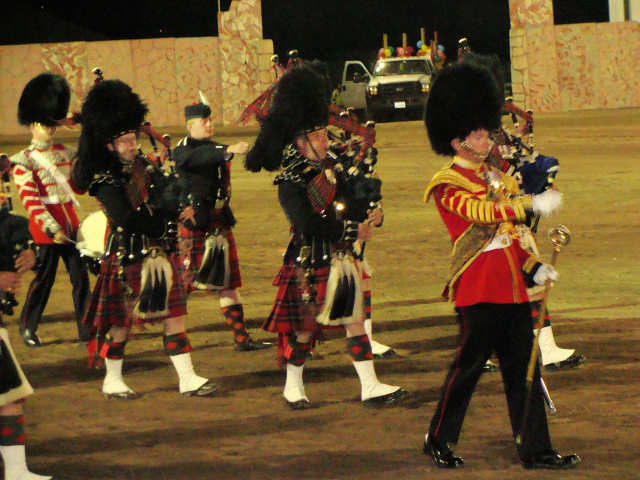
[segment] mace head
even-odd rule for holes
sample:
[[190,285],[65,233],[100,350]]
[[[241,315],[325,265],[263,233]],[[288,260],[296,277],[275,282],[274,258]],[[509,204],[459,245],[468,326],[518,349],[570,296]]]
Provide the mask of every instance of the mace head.
[[569,244],[571,236],[569,229],[563,225],[558,225],[548,230],[548,236],[551,241],[556,248],[560,248],[565,246]]

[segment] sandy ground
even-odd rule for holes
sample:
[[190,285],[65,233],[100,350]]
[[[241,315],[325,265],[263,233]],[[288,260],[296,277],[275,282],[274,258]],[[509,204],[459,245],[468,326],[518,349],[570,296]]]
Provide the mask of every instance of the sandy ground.
[[[284,375],[275,365],[275,350],[237,354],[214,297],[201,295],[190,298],[189,329],[197,371],[224,385],[213,398],[182,398],[177,392],[176,375],[162,351],[160,326],[137,332],[128,345],[125,366],[127,383],[144,396],[134,402],[107,400],[100,395],[102,372],[87,370],[84,346],[76,341],[68,281],[62,266],[39,331],[46,346],[29,350],[19,341],[16,317],[6,319],[16,351],[37,392],[26,404],[27,450],[31,469],[65,479],[485,479],[633,479],[640,472],[639,406],[640,272],[638,257],[640,179],[634,169],[640,158],[640,110],[624,110],[536,115],[537,149],[560,158],[559,188],[566,193],[566,206],[558,216],[541,224],[539,242],[547,259],[552,251],[544,233],[558,222],[569,226],[573,241],[559,256],[560,277],[549,300],[557,342],[584,354],[588,361],[578,369],[544,374],[558,412],[548,418],[555,447],[563,453],[578,452],[585,462],[577,470],[566,472],[524,471],[518,462],[510,431],[500,374],[483,375],[470,406],[456,452],[466,459],[462,471],[439,471],[421,452],[422,437],[433,412],[453,350],[457,330],[450,305],[438,299],[447,271],[450,244],[434,205],[421,202],[429,178],[444,161],[431,153],[421,121],[379,124],[378,131],[386,222],[368,247],[368,257],[376,272],[373,281],[374,338],[395,347],[403,356],[375,363],[381,380],[405,387],[412,394],[401,407],[371,411],[359,403],[359,382],[346,354],[344,338],[333,335],[318,347],[324,358],[309,361],[305,373],[307,392],[315,408],[301,412],[288,411],[281,397]],[[236,234],[244,282],[242,290],[249,325],[256,339],[273,338],[258,328],[270,309],[276,290],[270,283],[278,269],[288,233],[269,173],[250,174],[236,161],[233,174],[233,207],[238,219]],[[220,141],[252,140],[251,131],[235,131]],[[97,208],[92,198],[82,199],[84,217]],[[20,146],[2,143],[0,149],[13,154]],[[21,301],[32,275],[26,274]]]

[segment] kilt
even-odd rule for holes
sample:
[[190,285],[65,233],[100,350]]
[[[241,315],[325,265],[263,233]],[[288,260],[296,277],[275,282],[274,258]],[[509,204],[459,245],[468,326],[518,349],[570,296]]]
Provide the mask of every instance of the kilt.
[[[186,294],[196,290],[193,286],[193,281],[197,274],[204,256],[206,236],[207,232],[203,230],[191,230],[180,224],[178,245],[179,267],[182,274]],[[221,232],[228,242],[229,248],[229,267],[230,271],[229,284],[229,289],[233,289],[241,287],[242,283],[236,244],[231,228],[225,227],[221,227]],[[212,293],[216,290],[210,290]]]
[[143,319],[133,314],[133,310],[138,300],[140,292],[142,261],[137,262],[124,268],[126,282],[132,291],[132,295],[127,294],[124,283],[118,278],[119,263],[114,252],[102,260],[100,271],[84,317],[83,322],[88,324],[101,333],[108,331],[111,326],[122,327],[130,327],[132,323],[139,324],[161,321],[186,315],[186,296],[182,279],[178,266],[179,261],[177,254],[170,254],[167,258],[172,265],[173,275],[173,283],[169,293],[168,306],[168,315],[151,319]]
[[[265,331],[287,334],[300,331],[317,332],[323,327],[313,319],[301,317],[299,309],[300,305],[300,295],[295,264],[288,263],[283,265],[280,271],[274,280],[273,285],[279,287],[272,310],[262,327]],[[317,310],[321,311],[324,303],[329,272],[329,266],[316,269],[312,282],[316,292],[316,300]]]

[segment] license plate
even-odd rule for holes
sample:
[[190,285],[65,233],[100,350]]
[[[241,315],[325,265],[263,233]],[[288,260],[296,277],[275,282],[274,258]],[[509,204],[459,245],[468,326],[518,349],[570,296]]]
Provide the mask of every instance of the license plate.
[[394,102],[394,108],[397,109],[402,109],[406,108],[406,102],[404,101],[396,101],[398,102]]

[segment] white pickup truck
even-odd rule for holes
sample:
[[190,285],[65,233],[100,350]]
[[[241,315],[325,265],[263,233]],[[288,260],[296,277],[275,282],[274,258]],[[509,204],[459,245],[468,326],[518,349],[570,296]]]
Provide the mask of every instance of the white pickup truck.
[[378,121],[387,117],[394,113],[422,112],[427,99],[433,74],[435,70],[428,57],[394,57],[378,59],[371,74],[362,62],[353,60],[346,61],[343,70],[342,79],[335,101],[340,107],[351,107],[357,111],[363,112],[367,119]]

